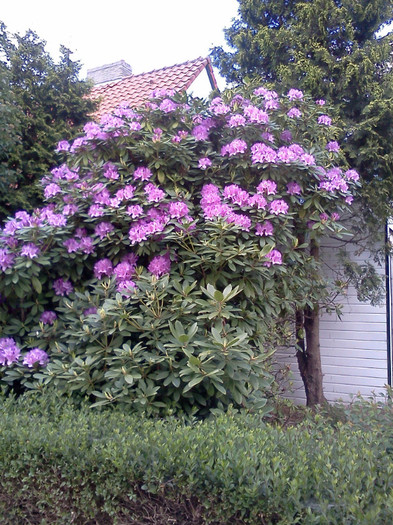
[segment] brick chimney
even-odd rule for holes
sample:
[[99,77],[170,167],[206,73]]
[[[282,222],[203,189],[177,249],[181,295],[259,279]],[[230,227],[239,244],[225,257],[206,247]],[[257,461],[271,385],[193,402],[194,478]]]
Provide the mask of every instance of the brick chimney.
[[132,67],[123,60],[120,61],[95,68],[91,69],[87,71],[87,78],[93,81],[95,85],[109,82],[121,79],[132,75]]

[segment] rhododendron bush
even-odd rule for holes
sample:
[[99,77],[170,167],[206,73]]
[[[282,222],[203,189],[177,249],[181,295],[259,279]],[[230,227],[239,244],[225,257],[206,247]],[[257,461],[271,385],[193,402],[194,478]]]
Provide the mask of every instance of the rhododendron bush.
[[3,382],[31,388],[44,383],[53,383],[63,390],[86,394],[100,403],[127,402],[132,409],[163,413],[168,410],[205,411],[231,403],[240,406],[263,406],[274,382],[269,372],[269,354],[284,330],[289,313],[321,299],[327,288],[308,249],[310,242],[330,232],[341,233],[340,214],[351,204],[358,174],[340,165],[340,149],[323,101],[311,101],[296,88],[281,96],[264,88],[247,87],[244,92],[229,92],[208,102],[158,90],[145,108],[137,111],[122,105],[114,114],[86,125],[84,137],[57,145],[66,160],[41,181],[47,205],[30,215],[22,210],[6,222],[0,236],[1,302],[0,360]]

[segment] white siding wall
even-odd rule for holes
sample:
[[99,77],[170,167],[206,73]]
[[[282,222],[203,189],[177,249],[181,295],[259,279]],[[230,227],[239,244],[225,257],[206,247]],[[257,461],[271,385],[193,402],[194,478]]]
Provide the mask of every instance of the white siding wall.
[[[350,287],[347,294],[339,298],[339,302],[343,305],[341,320],[336,315],[322,314],[320,325],[320,334],[322,367],[324,375],[324,392],[328,401],[340,400],[349,401],[352,395],[360,394],[366,397],[382,392],[387,382],[387,332],[386,303],[374,307],[367,303],[358,302],[355,289]],[[292,376],[292,392],[288,391],[288,396],[300,403],[304,403],[305,398],[303,385],[297,369],[297,365],[294,350],[280,351],[277,355],[279,363],[287,363],[291,366]],[[335,257],[337,252],[333,246],[326,246],[322,251],[324,261],[328,262],[330,268],[337,264]],[[360,263],[368,258],[367,253],[352,258]],[[384,266],[377,269],[382,276],[385,272]]]

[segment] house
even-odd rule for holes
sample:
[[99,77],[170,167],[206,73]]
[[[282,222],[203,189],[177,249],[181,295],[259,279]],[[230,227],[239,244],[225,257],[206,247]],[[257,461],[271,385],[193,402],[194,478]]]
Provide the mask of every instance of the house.
[[[368,302],[359,301],[354,287],[350,286],[345,294],[336,299],[343,307],[340,317],[335,314],[322,313],[320,319],[320,347],[325,398],[330,402],[341,400],[348,402],[358,394],[366,398],[381,394],[385,389],[385,385],[392,385],[392,328],[393,324],[392,313],[393,288],[391,278],[393,271],[392,257],[387,257],[383,264],[377,264],[371,259],[378,273],[386,282],[386,292],[381,304],[373,306]],[[304,387],[299,373],[294,349],[284,349],[276,354],[279,365],[289,365],[291,372],[291,388],[285,393],[297,403],[305,403]],[[321,252],[325,274],[333,280],[335,276],[335,270],[340,264],[337,257],[340,241],[327,240],[321,247]],[[351,254],[351,260],[360,264],[367,262],[371,257],[370,253],[364,252],[359,254],[354,247]],[[388,225],[386,234],[388,239],[393,240],[393,227]]]
[[93,81],[95,85],[92,89],[90,97],[100,100],[99,110],[95,113],[95,118],[99,119],[103,114],[110,113],[122,103],[127,102],[130,107],[138,107],[147,102],[154,90],[163,88],[173,90],[177,92],[187,91],[195,96],[206,97],[213,90],[217,89],[217,85],[210,59],[201,57],[194,60],[136,75],[132,74],[132,69],[124,60],[88,70],[87,78]]

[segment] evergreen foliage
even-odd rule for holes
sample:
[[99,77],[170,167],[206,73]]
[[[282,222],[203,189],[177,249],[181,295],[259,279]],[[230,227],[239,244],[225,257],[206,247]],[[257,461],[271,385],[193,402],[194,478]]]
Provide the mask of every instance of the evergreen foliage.
[[305,412],[303,424],[286,427],[268,425],[259,414],[246,414],[233,411],[202,421],[172,417],[152,419],[114,409],[90,410],[85,402],[78,409],[74,403],[49,390],[42,395],[29,395],[1,400],[0,412],[0,520],[3,525],[29,524],[84,525],[146,524],[205,525],[280,525],[330,525],[334,524],[385,525],[393,522],[392,403],[357,403],[349,410],[335,409],[339,420]]
[[0,22],[0,37],[1,75],[7,77],[6,81],[0,83],[0,97],[8,101],[8,107],[13,109],[13,121],[11,131],[16,130],[15,113],[17,113],[19,141],[15,140],[12,132],[6,141],[1,140],[2,170],[2,184],[5,189],[0,195],[0,217],[7,216],[20,209],[33,210],[42,200],[36,183],[50,168],[57,164],[59,158],[54,151],[60,138],[71,138],[77,133],[95,107],[94,103],[84,96],[89,92],[89,84],[78,79],[80,64],[71,60],[71,51],[61,46],[59,63],[55,62],[45,49],[45,42],[32,31],[28,31],[24,36],[8,34],[4,24]]

